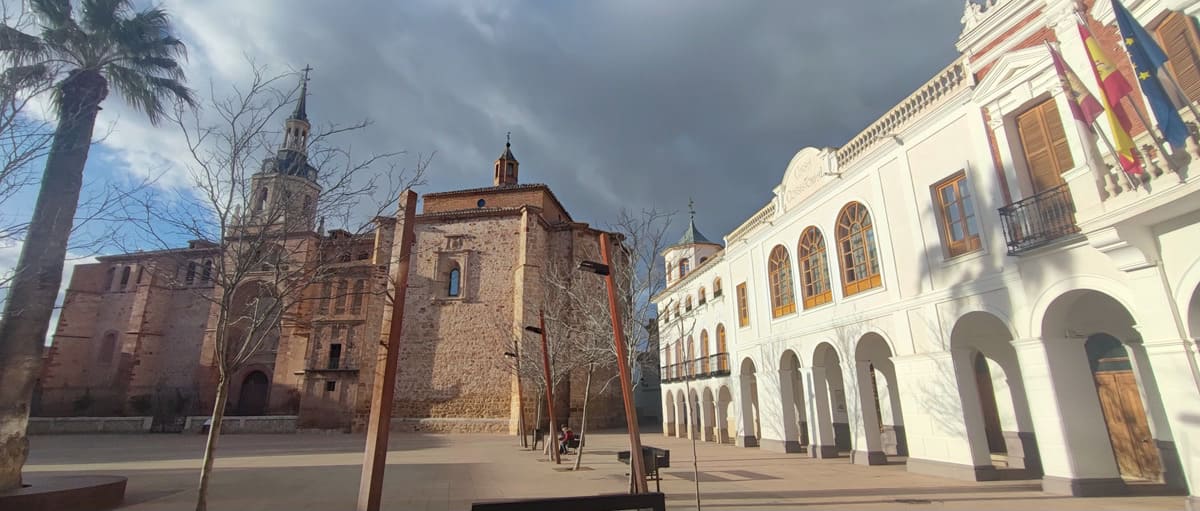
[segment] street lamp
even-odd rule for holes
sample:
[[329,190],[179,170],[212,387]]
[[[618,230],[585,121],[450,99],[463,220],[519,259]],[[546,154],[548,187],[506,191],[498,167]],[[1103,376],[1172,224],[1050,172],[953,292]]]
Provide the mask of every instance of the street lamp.
[[544,315],[544,311],[539,311],[539,327],[527,326],[523,330],[541,335],[544,375],[546,387],[547,399],[547,411],[549,418],[549,437],[555,439],[552,451],[554,460],[556,464],[561,464],[561,458],[558,447],[557,437],[554,432],[556,426],[553,405],[553,395],[552,390],[553,382],[550,367],[550,360],[548,354],[548,345],[545,330]]
[[637,421],[636,411],[633,400],[631,378],[626,358],[627,354],[616,296],[615,282],[611,271],[612,265],[608,233],[601,232],[599,236],[600,249],[603,262],[580,261],[579,270],[605,276],[620,382],[630,444],[631,493],[637,494],[648,493],[642,449]]

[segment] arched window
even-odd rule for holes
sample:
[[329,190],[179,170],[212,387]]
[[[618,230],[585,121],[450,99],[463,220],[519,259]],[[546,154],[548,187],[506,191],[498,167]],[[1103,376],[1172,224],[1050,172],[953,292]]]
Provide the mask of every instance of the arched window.
[[111,291],[114,284],[115,276],[115,267],[111,267],[106,271],[106,276],[104,290],[107,291]]
[[717,325],[716,332],[716,352],[718,356],[718,369],[722,371],[728,371],[729,369],[727,351],[726,330],[722,323]]
[[706,374],[710,372],[709,349],[709,336],[707,330],[702,330],[700,334],[700,347],[701,369],[702,373]]
[[204,266],[202,274],[202,281],[209,281],[212,279],[213,261],[211,259],[204,261]]
[[97,355],[99,364],[108,365],[112,363],[114,354],[116,350],[116,334],[112,332],[108,333],[102,338]]
[[682,339],[675,341],[675,355],[676,363],[679,368],[677,372],[677,376],[681,376],[686,374],[686,361],[683,355],[683,344]]
[[704,287],[700,287],[698,293],[698,305],[704,305],[707,301],[706,291]]
[[197,266],[195,262],[189,262],[187,268],[185,280],[187,284],[191,284],[194,282],[196,274]]
[[694,362],[695,358],[694,343],[693,337],[689,335],[687,339],[686,350],[687,374],[690,376],[694,374]]
[[461,293],[461,269],[457,266],[449,271],[448,288],[447,292],[449,297],[458,297]]
[[693,308],[693,301],[691,296],[690,295],[685,298],[685,311],[690,312]]
[[351,310],[351,314],[361,314],[365,291],[365,280],[360,279],[355,282],[352,301]]
[[793,281],[791,272],[790,261],[786,248],[778,244],[770,253],[768,264],[768,271],[773,317],[778,317],[795,312],[795,306],[793,288]]
[[715,277],[713,283],[713,298],[720,297],[722,294],[722,290],[721,281],[720,277]]
[[682,258],[679,262],[679,278],[683,278],[689,271],[689,260],[686,258]]
[[260,212],[264,207],[266,203],[268,196],[268,189],[265,187],[260,190],[254,209],[255,212]]
[[844,295],[849,296],[881,285],[881,281],[872,223],[867,209],[859,203],[851,202],[844,207],[838,217],[837,228],[838,249],[841,266]]
[[677,301],[674,306],[674,310],[673,312],[675,317],[678,318],[680,315],[680,305]]
[[802,234],[800,239],[798,257],[801,271],[802,283],[803,305],[805,309],[829,302],[832,298],[829,276],[826,250],[822,235],[816,227],[808,227]]
[[125,266],[122,271],[121,276],[120,285],[120,289],[122,290],[126,289],[127,284],[129,283],[131,271],[131,266]]

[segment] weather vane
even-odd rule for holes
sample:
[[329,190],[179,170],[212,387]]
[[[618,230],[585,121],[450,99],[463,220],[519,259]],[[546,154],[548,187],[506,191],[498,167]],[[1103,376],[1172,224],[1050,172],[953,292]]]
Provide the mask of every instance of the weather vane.
[[309,81],[309,72],[314,68],[311,68],[311,66],[306,64],[306,67],[302,69],[303,73],[304,73],[303,78],[303,80],[305,83]]
[[690,219],[694,221],[695,212],[694,207],[694,201],[692,197],[689,197],[689,207]]
[[506,146],[510,146],[511,144],[511,131],[508,131],[506,134]]

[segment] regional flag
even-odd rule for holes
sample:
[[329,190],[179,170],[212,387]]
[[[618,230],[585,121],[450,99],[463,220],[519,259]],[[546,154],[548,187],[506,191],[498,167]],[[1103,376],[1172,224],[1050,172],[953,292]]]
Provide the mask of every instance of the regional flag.
[[1134,144],[1129,132],[1132,125],[1127,114],[1120,104],[1120,100],[1132,92],[1132,88],[1116,68],[1086,27],[1081,24],[1077,24],[1079,32],[1092,62],[1092,69],[1101,87],[1101,101],[1106,111],[1117,155],[1125,172],[1133,174],[1141,174],[1143,170],[1134,152]]
[[1045,42],[1047,49],[1050,53],[1054,67],[1064,90],[1068,96],[1070,109],[1074,118],[1082,122],[1090,128],[1095,119],[1106,110],[1100,103],[1088,90],[1076,74],[1064,61],[1060,53],[1047,42]]
[[1112,3],[1120,31],[1124,38],[1125,49],[1133,66],[1141,89],[1153,111],[1164,137],[1173,147],[1183,147],[1188,136],[1188,131],[1178,111],[1178,106],[1172,102],[1163,85],[1163,81],[1169,80],[1165,64],[1168,58],[1155,41],[1137,21],[1119,0],[1113,0]]

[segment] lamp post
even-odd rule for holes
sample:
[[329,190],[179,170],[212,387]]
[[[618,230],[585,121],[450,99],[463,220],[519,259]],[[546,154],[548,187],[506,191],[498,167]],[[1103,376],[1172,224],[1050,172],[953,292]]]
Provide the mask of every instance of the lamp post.
[[524,411],[524,404],[521,380],[519,345],[519,341],[515,340],[513,342],[514,347],[512,352],[505,352],[504,355],[514,359],[518,399],[518,430],[521,437],[521,444],[523,448],[528,446],[525,430],[526,426]]
[[627,424],[630,446],[631,493],[639,494],[648,492],[643,461],[643,455],[635,407],[633,402],[631,377],[628,366],[627,354],[617,300],[614,278],[612,274],[612,263],[609,244],[608,233],[601,232],[599,237],[602,263],[591,261],[581,261],[578,269],[605,276],[618,367],[619,377]]
[[556,464],[561,464],[561,457],[559,453],[557,437],[554,430],[556,426],[553,404],[553,395],[552,391],[553,383],[550,366],[550,360],[548,354],[548,344],[545,330],[544,315],[544,311],[539,311],[539,327],[526,326],[525,330],[530,332],[539,334],[541,338],[543,361],[543,366],[547,397],[547,408],[549,428],[549,437],[555,440],[552,450],[552,454]]

